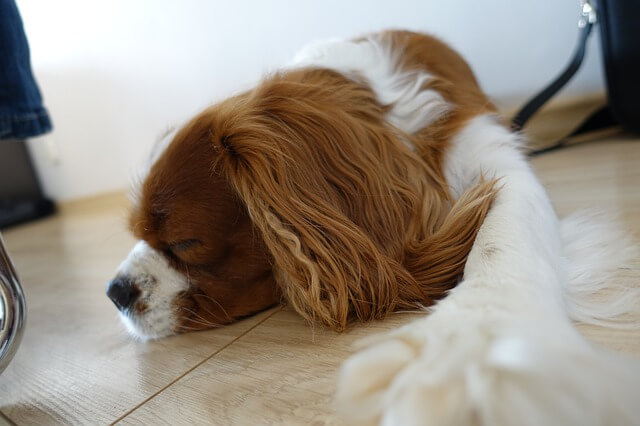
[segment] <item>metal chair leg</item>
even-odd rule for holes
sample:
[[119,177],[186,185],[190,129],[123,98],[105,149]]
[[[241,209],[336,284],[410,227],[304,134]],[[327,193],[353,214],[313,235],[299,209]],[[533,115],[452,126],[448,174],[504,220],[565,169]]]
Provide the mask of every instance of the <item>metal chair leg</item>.
[[25,323],[26,309],[24,295],[13,266],[4,245],[1,234],[0,235],[0,373],[5,369],[13,357],[19,345],[22,335],[23,327]]

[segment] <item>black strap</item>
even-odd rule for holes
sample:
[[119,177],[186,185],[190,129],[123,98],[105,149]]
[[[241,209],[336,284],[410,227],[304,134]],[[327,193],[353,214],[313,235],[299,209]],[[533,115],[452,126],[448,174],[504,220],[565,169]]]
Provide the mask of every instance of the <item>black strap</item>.
[[568,138],[589,132],[611,127],[617,124],[617,123],[608,104],[604,106],[594,112],[581,122],[569,135],[549,146],[531,151],[527,154],[532,157],[554,151],[565,146]]
[[581,29],[576,50],[571,61],[563,72],[543,90],[537,95],[528,101],[517,113],[512,120],[512,129],[516,131],[521,130],[529,119],[552,97],[570,80],[577,71],[582,63],[585,55],[587,41],[593,26],[593,22],[585,21],[585,25]]

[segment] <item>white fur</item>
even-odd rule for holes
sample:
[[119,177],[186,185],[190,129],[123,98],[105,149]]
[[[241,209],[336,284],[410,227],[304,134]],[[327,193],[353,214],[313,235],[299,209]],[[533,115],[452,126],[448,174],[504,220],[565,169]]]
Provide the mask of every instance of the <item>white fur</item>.
[[167,336],[175,333],[176,321],[174,299],[180,293],[188,289],[189,285],[187,277],[170,266],[164,256],[151,247],[145,241],[140,241],[134,247],[119,267],[117,271],[116,277],[125,277],[133,281],[141,291],[138,300],[146,305],[147,309],[142,313],[137,313],[127,310],[121,313],[121,317],[128,331],[135,337],[143,340]]
[[575,213],[561,221],[561,232],[566,256],[570,261],[568,266],[567,306],[569,317],[578,322],[613,328],[640,328],[640,323],[632,321],[628,314],[640,312],[640,288],[638,281],[640,270],[638,247],[628,233],[623,230],[615,216],[596,210],[590,210]]
[[294,66],[311,66],[327,68],[337,71],[357,81],[362,81],[370,85],[381,104],[393,106],[387,114],[387,118],[391,124],[409,133],[413,133],[429,125],[450,110],[450,106],[437,91],[428,88],[427,84],[433,77],[424,71],[398,71],[398,61],[400,52],[394,51],[375,37],[371,37],[360,41],[344,41],[338,40],[326,41],[310,45],[298,53],[294,60]]
[[446,176],[457,195],[480,177],[499,177],[502,188],[479,233],[466,265],[463,281],[425,317],[390,333],[377,337],[368,347],[345,362],[341,371],[337,397],[343,412],[350,420],[395,425],[631,425],[640,423],[640,366],[638,362],[593,346],[578,333],[568,316],[568,311],[578,319],[597,318],[610,320],[629,307],[618,305],[611,310],[582,303],[585,299],[577,286],[586,284],[589,292],[604,287],[616,253],[608,250],[598,263],[587,254],[587,262],[572,258],[567,261],[564,254],[583,255],[591,250],[589,241],[606,241],[611,234],[606,228],[591,229],[589,236],[575,238],[587,228],[572,219],[564,227],[564,237],[574,239],[563,243],[561,228],[546,194],[519,150],[518,137],[499,125],[490,115],[474,118],[456,137],[446,160]]

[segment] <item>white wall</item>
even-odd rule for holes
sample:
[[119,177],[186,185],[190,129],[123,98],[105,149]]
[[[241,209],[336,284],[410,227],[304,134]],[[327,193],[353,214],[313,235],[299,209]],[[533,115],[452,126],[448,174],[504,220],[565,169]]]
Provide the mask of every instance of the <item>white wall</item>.
[[[577,37],[578,0],[375,0],[278,0],[262,1],[236,0],[218,1],[196,0],[113,0],[101,2],[84,0],[19,0],[18,4],[24,20],[32,51],[32,63],[55,127],[54,133],[30,144],[47,193],[59,201],[127,187],[139,164],[143,162],[151,144],[170,124],[179,123],[204,106],[250,85],[265,72],[276,68],[307,42],[321,38],[340,36],[348,37],[375,30],[392,27],[428,31],[448,41],[468,59],[486,91],[501,104],[514,105],[538,90],[567,63]],[[603,85],[597,39],[593,38],[584,68],[563,94],[570,96],[602,90]]]

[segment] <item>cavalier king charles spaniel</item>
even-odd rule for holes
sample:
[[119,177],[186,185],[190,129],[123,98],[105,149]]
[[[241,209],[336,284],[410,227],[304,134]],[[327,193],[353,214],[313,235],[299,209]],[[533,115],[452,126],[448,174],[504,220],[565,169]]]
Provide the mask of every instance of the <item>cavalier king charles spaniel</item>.
[[309,322],[342,332],[351,322],[385,318],[391,311],[429,308],[430,314],[393,332],[375,338],[343,365],[336,395],[349,420],[390,424],[580,425],[631,424],[640,420],[639,364],[589,344],[574,327],[571,320],[615,326],[637,300],[637,288],[616,288],[607,307],[588,302],[588,294],[612,286],[611,274],[634,257],[633,244],[612,222],[582,215],[559,221],[544,190],[526,161],[521,136],[510,131],[478,84],[469,66],[456,52],[434,37],[405,31],[390,31],[348,41],[328,41],[304,48],[290,65],[265,78],[253,89],[209,107],[180,129],[154,162],[138,191],[129,224],[138,241],[106,288],[130,333],[143,339],[221,326],[284,301]]

